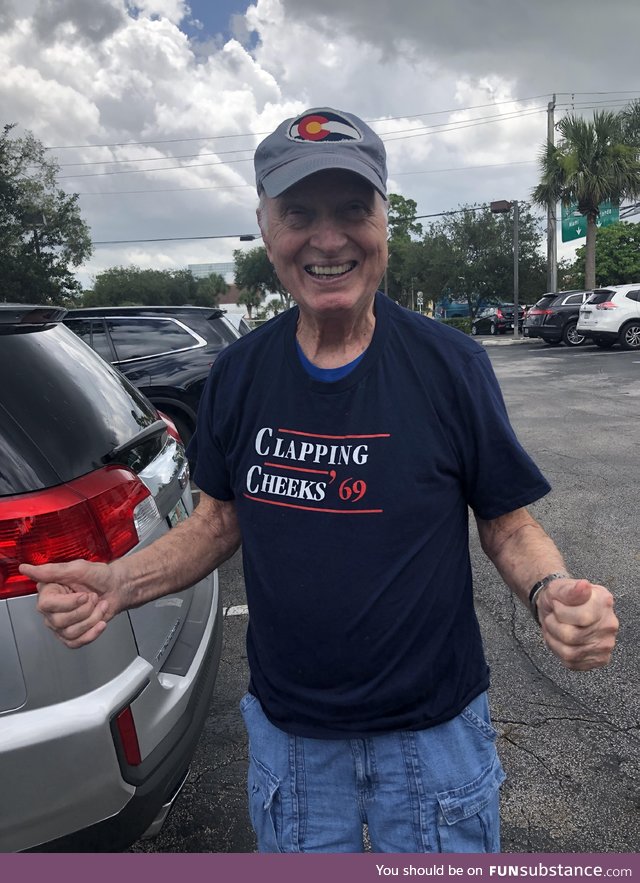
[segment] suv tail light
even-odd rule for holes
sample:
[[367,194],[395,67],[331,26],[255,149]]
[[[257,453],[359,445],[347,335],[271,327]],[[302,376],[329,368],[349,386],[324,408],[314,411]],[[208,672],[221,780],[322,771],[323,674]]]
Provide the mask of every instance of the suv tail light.
[[595,307],[598,310],[612,310],[617,308],[617,304],[610,301],[607,301],[602,303],[596,304]]
[[533,308],[528,311],[528,316],[532,316],[551,315],[553,310],[549,309]]
[[177,441],[182,444],[183,442],[175,423],[167,414],[161,411],[157,411],[159,415],[166,425],[168,434]]
[[36,583],[17,572],[19,563],[39,564],[68,561],[81,558],[93,561],[108,562],[122,556],[139,542],[139,536],[136,524],[141,509],[146,509],[144,502],[150,495],[149,490],[133,472],[120,466],[109,466],[64,485],[16,497],[0,499],[0,600],[35,593]]
[[131,707],[128,706],[116,716],[115,721],[117,731],[121,744],[126,762],[130,766],[139,766],[142,762],[141,755],[137,733]]

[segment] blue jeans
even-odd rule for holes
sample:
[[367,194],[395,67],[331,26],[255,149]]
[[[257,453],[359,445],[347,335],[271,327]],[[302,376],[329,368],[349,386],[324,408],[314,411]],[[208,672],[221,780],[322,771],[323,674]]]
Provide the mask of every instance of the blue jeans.
[[363,825],[367,824],[372,851],[387,853],[480,853],[499,852],[499,788],[505,777],[495,747],[496,733],[490,721],[486,693],[476,698],[454,720],[420,731],[397,731],[373,737],[324,740],[289,735],[268,722],[256,697],[246,693],[239,705],[249,734],[248,792],[250,813],[260,852],[364,852]]

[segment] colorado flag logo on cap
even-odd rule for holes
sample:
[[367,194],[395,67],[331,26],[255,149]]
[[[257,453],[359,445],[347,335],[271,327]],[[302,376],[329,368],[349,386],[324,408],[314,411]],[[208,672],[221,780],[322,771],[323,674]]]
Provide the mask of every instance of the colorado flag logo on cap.
[[292,122],[287,134],[290,139],[297,142],[347,142],[362,141],[362,133],[345,116],[328,111],[322,110],[311,114],[308,113]]

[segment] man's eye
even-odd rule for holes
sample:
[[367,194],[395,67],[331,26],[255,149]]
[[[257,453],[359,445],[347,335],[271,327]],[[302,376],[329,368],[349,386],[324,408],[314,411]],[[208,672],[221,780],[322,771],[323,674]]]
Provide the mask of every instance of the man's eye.
[[349,216],[354,217],[362,217],[368,214],[368,207],[364,203],[360,202],[349,203],[346,207],[346,211]]

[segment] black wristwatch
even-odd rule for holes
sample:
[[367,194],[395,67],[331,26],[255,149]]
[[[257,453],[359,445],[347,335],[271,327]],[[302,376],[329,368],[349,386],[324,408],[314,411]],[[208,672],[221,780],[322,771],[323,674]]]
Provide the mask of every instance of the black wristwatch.
[[530,591],[528,601],[530,610],[535,621],[540,625],[540,622],[537,605],[537,598],[540,592],[551,582],[556,579],[569,578],[567,574],[563,573],[552,573],[535,583]]

